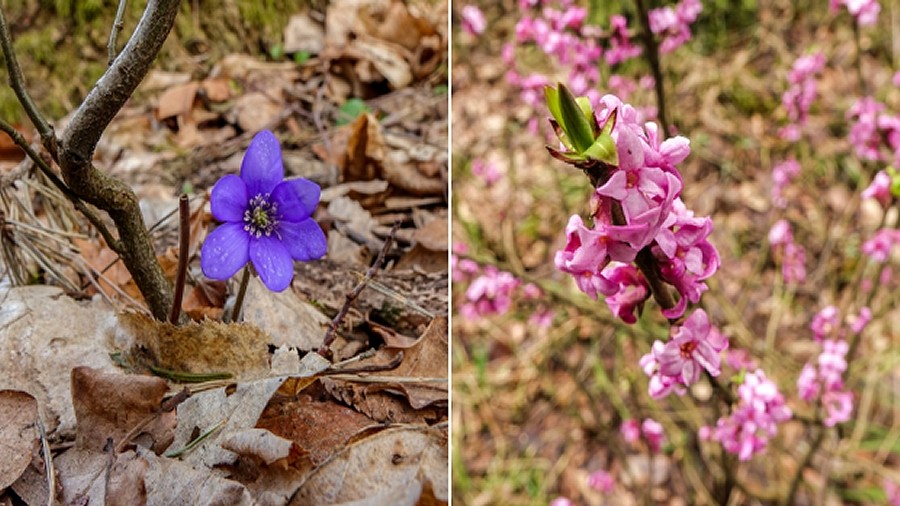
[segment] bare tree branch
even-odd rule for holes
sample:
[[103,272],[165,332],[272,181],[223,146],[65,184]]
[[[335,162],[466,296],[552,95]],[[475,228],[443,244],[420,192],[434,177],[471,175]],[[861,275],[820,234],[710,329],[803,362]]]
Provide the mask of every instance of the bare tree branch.
[[56,139],[53,129],[38,110],[36,105],[26,90],[24,79],[13,48],[9,30],[4,14],[0,8],[0,44],[6,63],[10,84],[34,126],[38,131],[43,144],[55,158],[56,152]]
[[120,0],[113,25],[110,34],[108,44],[108,65],[112,65],[117,55],[116,46],[116,41],[118,33],[124,28],[124,23],[123,18],[127,0]]
[[62,139],[62,143],[72,162],[84,165],[88,164],[102,133],[125,103],[146,75],[172,28],[181,0],[150,0],[132,36],[120,54],[99,80],[78,109],[67,127]]

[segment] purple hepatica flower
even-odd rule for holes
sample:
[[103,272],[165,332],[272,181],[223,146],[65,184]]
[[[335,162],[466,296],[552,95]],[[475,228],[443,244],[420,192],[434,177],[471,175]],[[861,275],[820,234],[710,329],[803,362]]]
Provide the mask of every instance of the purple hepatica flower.
[[324,233],[311,216],[319,202],[320,190],[318,185],[304,178],[284,180],[280,145],[272,132],[264,129],[254,137],[244,156],[240,176],[226,175],[217,182],[211,193],[211,210],[214,217],[223,223],[210,234],[202,246],[201,265],[203,273],[211,279],[224,280],[230,278],[250,260],[266,287],[274,291],[282,291],[289,286],[293,276],[293,261],[307,261],[320,258],[326,254],[327,245]]

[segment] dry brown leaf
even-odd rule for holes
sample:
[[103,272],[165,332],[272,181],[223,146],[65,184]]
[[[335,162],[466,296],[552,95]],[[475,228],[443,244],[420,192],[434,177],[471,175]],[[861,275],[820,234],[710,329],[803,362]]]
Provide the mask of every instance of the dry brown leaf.
[[223,307],[225,302],[227,289],[227,282],[221,281],[217,281],[201,280],[202,286],[189,287],[182,306],[185,313],[194,321],[201,321],[205,319],[214,320],[220,320],[223,313]]
[[[414,382],[396,382],[388,380],[375,383],[359,383],[349,380],[329,380],[322,380],[328,391],[348,404],[382,422],[430,421],[434,422],[437,411],[426,409],[435,406],[444,406],[448,400],[447,383],[430,381]],[[412,379],[419,378],[432,380],[448,377],[447,330],[447,319],[442,317],[433,320],[417,341],[411,344],[399,335],[391,336],[392,330],[372,325],[387,340],[397,345],[392,350],[387,347],[370,360],[374,363],[383,364],[391,361],[401,349],[404,353],[403,360],[398,367],[390,371],[389,376]],[[412,412],[396,401],[396,393],[406,398]]]
[[224,505],[235,506],[252,505],[253,501],[245,487],[239,483],[222,478],[206,470],[193,468],[188,464],[178,460],[160,457],[142,448],[137,448],[138,455],[148,463],[145,480],[145,486],[148,494],[148,505]]
[[413,238],[417,243],[430,250],[447,252],[448,248],[448,241],[449,235],[448,220],[445,218],[435,218],[427,223],[421,228],[417,229],[413,236]]
[[375,12],[370,8],[362,8],[360,15],[360,20],[369,34],[379,39],[396,43],[411,51],[416,49],[420,44],[422,37],[434,35],[435,31],[428,21],[412,15],[403,0],[392,0],[389,6],[381,12]]
[[19,478],[28,466],[32,459],[32,455],[36,455],[39,445],[39,440],[36,428],[37,424],[38,408],[37,400],[31,395],[25,392],[14,390],[0,390],[0,490],[7,488]]
[[357,59],[357,63],[354,67],[358,79],[363,82],[376,82],[387,80],[393,90],[397,90],[407,86],[412,82],[413,77],[409,62],[411,55],[402,46],[386,41],[366,36],[361,36],[351,42],[350,47],[345,50],[342,55]]
[[234,120],[243,131],[256,132],[266,128],[270,128],[275,121],[279,117],[284,106],[282,103],[277,103],[267,94],[259,92],[252,92],[244,95],[235,100],[231,113],[235,119]]
[[319,23],[311,19],[307,13],[291,16],[284,30],[284,49],[285,53],[290,54],[305,51],[311,54],[317,54],[321,52],[325,44],[325,31],[323,26]]
[[346,448],[327,463],[319,467],[302,486],[292,501],[291,505],[352,503],[359,505],[378,505],[382,504],[409,505],[416,504],[422,497],[432,497],[444,505],[448,501],[447,478],[448,447],[446,433],[440,430],[408,427],[402,427],[383,431],[360,441]]
[[447,272],[449,264],[447,251],[435,251],[425,248],[420,244],[416,244],[413,248],[405,253],[396,264],[395,269],[400,270],[414,270],[420,272],[438,273]]
[[201,82],[201,87],[207,98],[212,102],[223,102],[232,97],[232,90],[229,79],[222,77],[218,77],[216,78],[208,78]]
[[[278,436],[265,429],[250,428],[234,432],[223,438],[221,444],[222,448],[232,451],[243,457],[249,457],[261,461],[267,465],[271,465],[277,461],[284,461],[286,466],[294,445],[291,441]],[[299,456],[299,452],[294,451],[295,457]]]
[[[166,381],[157,377],[102,372],[86,367],[77,367],[72,370],[72,400],[78,425],[76,431],[76,448],[102,452],[110,439],[115,446],[137,424],[158,411],[168,387]],[[151,437],[156,451],[164,450],[172,440],[172,430],[174,426],[174,414],[164,412],[142,431]]]
[[229,372],[237,378],[257,378],[268,374],[268,344],[271,340],[262,330],[250,324],[227,324],[215,321],[191,322],[185,325],[177,326],[155,320],[146,315],[135,313],[125,313],[120,316],[121,327],[133,337],[132,351],[134,356],[147,364],[177,372],[196,373]]
[[115,462],[109,472],[109,478],[106,493],[106,504],[112,506],[127,506],[147,504],[147,494],[145,479],[149,464],[132,451],[128,451],[118,455]]
[[179,405],[177,409],[178,424],[174,441],[170,448],[181,449],[199,435],[220,424],[224,424],[183,457],[184,462],[196,468],[204,467],[210,469],[217,466],[234,464],[237,457],[235,453],[222,448],[221,441],[230,434],[254,427],[264,409],[274,394],[285,380],[281,378],[268,378],[262,380],[240,383],[235,386],[218,388],[197,393]]
[[[301,452],[308,455],[313,464],[320,465],[330,457],[352,437],[364,428],[374,424],[372,419],[332,400],[320,401],[305,392],[295,397],[284,397],[274,399],[262,414],[256,426],[293,442]],[[303,392],[310,391],[309,386]]]
[[199,82],[193,81],[187,83],[175,85],[169,88],[160,95],[156,115],[157,119],[161,120],[172,117],[185,115],[191,111],[198,90],[200,86]]
[[378,121],[369,113],[360,115],[351,125],[349,137],[347,141],[347,151],[346,164],[343,168],[342,181],[369,181],[378,178],[382,172],[380,164],[384,156],[384,144],[381,134],[381,127]]
[[47,286],[14,287],[5,295],[0,312],[0,343],[4,343],[0,358],[0,389],[14,389],[28,392],[36,397],[44,414],[43,418],[48,433],[56,431],[73,432],[76,424],[71,398],[70,381],[72,367],[76,364],[85,365],[110,371],[118,370],[109,358],[110,346],[116,332],[117,322],[114,312],[105,305],[79,303],[64,295],[61,289]]
[[57,456],[54,460],[61,492],[60,502],[65,505],[76,504],[101,505],[106,504],[106,489],[105,485],[109,460],[109,455],[95,451],[77,448],[72,448]]
[[438,166],[429,162],[417,162],[410,160],[409,155],[398,150],[389,150],[384,160],[382,160],[383,176],[392,185],[415,195],[442,195],[446,190],[445,182],[442,177],[431,175],[434,171],[425,168]]
[[292,289],[277,293],[268,290],[259,279],[253,278],[249,283],[243,310],[244,320],[257,326],[271,337],[268,343],[277,346],[288,346],[304,351],[315,349],[321,345],[326,326],[330,323],[330,319],[310,305],[302,301]]

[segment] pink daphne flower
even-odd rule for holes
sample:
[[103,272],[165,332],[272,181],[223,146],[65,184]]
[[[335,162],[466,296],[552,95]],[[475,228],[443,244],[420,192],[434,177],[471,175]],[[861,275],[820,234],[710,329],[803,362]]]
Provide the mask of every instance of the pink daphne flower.
[[891,184],[891,179],[887,172],[881,169],[876,175],[871,183],[860,195],[865,199],[872,198],[876,199],[885,209],[889,206],[892,199],[890,188]]
[[900,486],[885,478],[883,482],[883,485],[889,506],[900,506]]
[[892,248],[895,244],[900,243],[900,229],[882,229],[876,232],[874,236],[863,244],[862,248],[862,252],[870,257],[871,260],[878,263],[883,263],[889,258]]
[[611,475],[604,470],[596,470],[588,476],[588,485],[593,489],[604,494],[608,494],[612,492],[615,484],[615,481]]
[[640,426],[638,420],[634,419],[629,419],[624,421],[620,427],[620,431],[624,440],[630,444],[634,444],[640,439]]
[[837,307],[830,305],[820,310],[813,318],[810,327],[816,340],[820,342],[827,336],[831,334],[837,330],[840,322],[840,316]]
[[647,374],[651,376],[651,384],[650,395],[655,398],[662,398],[669,394],[677,384],[686,388],[700,379],[701,370],[705,370],[713,377],[720,375],[720,352],[727,348],[728,344],[727,338],[711,325],[707,315],[703,309],[697,309],[687,319],[681,327],[672,327],[677,330],[666,344],[656,341],[650,354],[644,356],[641,360],[641,364]]
[[521,282],[511,274],[498,270],[494,267],[489,266],[484,268],[484,273],[473,281],[468,288],[465,295],[466,301],[460,308],[460,314],[464,317],[472,320],[492,315],[503,315],[512,307],[511,295]]
[[659,453],[664,442],[665,437],[662,425],[658,422],[650,418],[648,418],[643,421],[641,426],[643,435],[649,446],[652,453]]
[[604,299],[612,312],[626,323],[632,324],[636,322],[636,311],[648,298],[650,294],[648,283],[640,272],[630,264],[615,263],[610,265],[604,270],[603,274],[609,281],[618,285],[618,291]]
[[476,36],[482,34],[486,27],[486,21],[482,12],[477,6],[472,5],[468,5],[462,8],[462,27],[465,32],[471,35]]
[[881,9],[879,2],[876,0],[830,0],[830,7],[832,12],[836,12],[841,5],[845,5],[850,13],[862,27],[875,24]]
[[670,6],[652,9],[648,14],[651,32],[663,36],[659,49],[661,53],[665,54],[673,51],[691,39],[690,24],[694,23],[702,9],[701,0],[682,0],[674,9]]
[[785,404],[783,396],[779,393],[776,385],[767,378],[762,370],[758,369],[745,375],[744,382],[738,389],[738,402],[730,415],[719,419],[715,428],[703,428],[700,434],[710,440],[719,441],[725,450],[738,456],[739,460],[746,461],[756,454],[764,451],[770,438],[777,434],[777,424],[785,422],[792,417],[792,412]]

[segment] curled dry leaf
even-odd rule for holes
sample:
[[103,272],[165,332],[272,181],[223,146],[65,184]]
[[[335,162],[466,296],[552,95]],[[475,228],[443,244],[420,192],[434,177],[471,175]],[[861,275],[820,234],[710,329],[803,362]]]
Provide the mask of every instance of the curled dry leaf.
[[1,390],[0,395],[0,490],[7,488],[19,478],[28,466],[39,447],[39,440],[36,428],[38,413],[38,407],[37,400],[31,395],[25,392],[14,390]]
[[[101,452],[110,438],[114,445],[119,443],[124,435],[139,423],[158,411],[168,387],[164,379],[156,377],[103,372],[87,367],[77,367],[72,370],[71,378],[73,395],[72,399],[78,424],[76,430],[76,447]],[[156,450],[161,451],[171,442],[175,416],[171,413],[164,413],[145,428],[144,432],[151,436]]]
[[222,478],[206,470],[196,469],[185,463],[178,460],[160,457],[151,452],[138,448],[138,455],[148,463],[145,478],[145,486],[148,492],[147,505],[173,505],[177,504],[192,505],[219,505],[240,506],[253,504],[252,498],[244,486],[234,481]]
[[386,430],[361,440],[346,448],[328,462],[317,469],[303,485],[291,501],[291,505],[352,503],[360,505],[377,505],[384,504],[411,505],[419,502],[435,504],[446,504],[448,500],[447,479],[448,446],[446,433],[440,430],[405,427]]
[[[283,461],[287,465],[293,446],[291,441],[278,436],[265,429],[252,428],[234,432],[222,438],[222,448],[232,451],[243,457],[249,457],[261,461],[267,465],[271,465],[277,461]],[[295,456],[300,454],[295,451]]]

